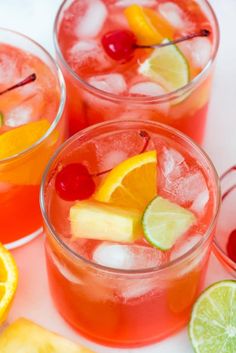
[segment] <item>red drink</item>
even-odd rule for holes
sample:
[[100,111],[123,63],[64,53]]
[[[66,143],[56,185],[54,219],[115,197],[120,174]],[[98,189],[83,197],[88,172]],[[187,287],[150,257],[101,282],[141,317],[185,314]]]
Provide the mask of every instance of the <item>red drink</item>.
[[[135,347],[158,341],[172,334],[184,326],[189,319],[192,305],[202,289],[219,205],[219,193],[216,173],[211,163],[203,152],[185,137],[176,131],[155,123],[132,121],[116,122],[96,126],[76,135],[65,144],[52,161],[42,186],[41,203],[47,234],[46,251],[49,282],[53,298],[59,311],[66,320],[84,336],[96,342],[115,347]],[[194,219],[185,229],[180,231],[180,237],[169,247],[164,248],[163,244],[154,242],[158,248],[149,244],[150,238],[147,229],[151,229],[146,221],[147,205],[157,192],[155,199],[163,205],[162,212],[153,214],[154,224],[158,218],[158,227],[161,223],[165,229],[165,240],[169,237],[173,229],[178,233],[175,222],[176,212]],[[142,229],[129,226],[138,214],[142,220]],[[155,234],[163,233],[161,226]],[[149,162],[143,166],[147,157]]]
[[[71,134],[89,125],[113,119],[147,119],[165,123],[183,131],[198,142],[202,142],[209,100],[213,68],[212,64],[217,51],[219,35],[217,22],[214,14],[207,1],[160,0],[135,1],[111,0],[87,0],[85,1],[65,1],[59,11],[55,26],[56,47],[58,59],[66,81],[68,92],[68,105],[70,120],[70,130]],[[130,58],[126,52],[122,60],[116,60],[128,44],[128,48],[133,34],[139,46],[162,43],[165,37],[174,40],[190,35],[197,34],[203,30],[208,30],[209,37],[198,37],[178,44],[178,49],[174,46],[163,49],[140,48],[133,50]],[[147,72],[151,55],[165,56],[154,70],[156,72]],[[115,53],[115,59],[108,55],[106,46],[109,40],[112,42],[111,47],[118,46],[120,51]],[[171,55],[178,56],[181,64],[173,68],[178,60],[170,60]],[[178,80],[169,74],[171,70],[179,72]],[[107,35],[112,31],[116,31],[114,38],[108,40]],[[131,36],[126,38],[127,30]]]
[[0,242],[11,247],[21,245],[41,232],[42,220],[38,201],[40,184],[43,171],[49,159],[54,151],[64,139],[65,128],[62,116],[65,100],[64,81],[53,60],[45,50],[25,36],[6,30],[1,30],[0,51],[0,113],[1,117],[0,132],[0,217],[1,231]]

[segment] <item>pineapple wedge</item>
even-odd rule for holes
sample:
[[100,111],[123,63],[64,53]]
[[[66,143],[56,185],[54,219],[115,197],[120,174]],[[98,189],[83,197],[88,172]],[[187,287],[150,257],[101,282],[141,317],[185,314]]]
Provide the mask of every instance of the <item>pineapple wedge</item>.
[[70,208],[70,213],[71,233],[74,238],[83,238],[123,242],[133,242],[138,238],[142,236],[141,220],[142,214],[140,211],[127,209],[96,201],[79,201]]
[[7,328],[4,331],[0,336],[0,352],[3,353],[95,353],[88,349],[83,348],[68,340],[56,334],[51,332],[24,318],[21,318],[17,320]]

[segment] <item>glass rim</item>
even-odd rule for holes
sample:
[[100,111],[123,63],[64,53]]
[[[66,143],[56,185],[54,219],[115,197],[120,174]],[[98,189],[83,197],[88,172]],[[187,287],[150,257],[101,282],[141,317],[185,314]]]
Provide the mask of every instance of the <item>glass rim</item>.
[[185,94],[189,91],[194,87],[206,77],[216,58],[218,52],[220,40],[220,29],[218,20],[214,10],[212,6],[208,0],[203,0],[206,4],[212,16],[215,27],[216,33],[215,32],[216,39],[213,51],[209,60],[200,73],[189,82],[185,85],[175,90],[161,95],[146,97],[136,97],[122,96],[104,91],[93,86],[80,77],[71,67],[67,62],[61,50],[60,45],[58,39],[58,33],[60,16],[62,12],[64,7],[69,0],[63,0],[63,1],[58,10],[54,21],[53,34],[53,40],[56,53],[58,55],[59,61],[61,61],[63,65],[69,72],[87,91],[91,92],[97,96],[108,99],[112,101],[119,102],[125,102],[133,104],[149,104],[166,102],[168,100],[173,100],[178,97]]
[[[20,152],[10,156],[6,158],[0,159],[0,164],[2,164],[10,162],[29,153],[46,140],[47,137],[54,131],[61,119],[63,114],[66,100],[66,87],[64,78],[61,70],[52,56],[43,46],[33,39],[26,35],[17,31],[2,27],[0,27],[0,32],[9,33],[18,37],[20,37],[31,43],[38,48],[42,52],[46,55],[54,67],[55,69],[55,74],[58,80],[60,92],[60,101],[58,109],[55,117],[51,123],[49,128],[44,135],[29,147],[25,149]],[[0,38],[0,45],[2,42]]]
[[227,271],[228,272],[233,271],[235,276],[236,267],[236,263],[232,260],[230,258],[222,249],[217,242],[216,238],[214,238],[213,243],[213,253],[214,253],[216,257],[224,267]]
[[[209,238],[215,227],[221,202],[220,184],[218,175],[214,165],[204,150],[190,138],[181,132],[167,125],[152,121],[128,119],[126,120],[112,120],[93,125],[78,132],[61,145],[51,158],[44,172],[40,189],[40,206],[43,219],[52,236],[58,245],[67,253],[74,258],[81,261],[94,268],[111,273],[124,274],[147,274],[159,272],[172,268],[190,258]],[[213,174],[216,188],[215,193],[216,193],[215,204],[215,211],[207,229],[199,242],[183,255],[161,266],[157,266],[153,267],[130,270],[131,269],[117,269],[98,264],[88,259],[77,253],[66,244],[61,238],[50,222],[46,208],[44,194],[47,177],[53,163],[63,150],[70,144],[91,132],[94,130],[101,129],[105,127],[113,127],[117,124],[121,125],[122,123],[131,125],[134,124],[143,124],[150,127],[152,126],[158,128],[162,131],[168,132],[172,135],[177,136],[201,156],[204,160]]]
[[[228,272],[231,271],[231,273],[234,272],[234,277],[235,275],[236,267],[236,263],[228,256],[226,250],[225,252],[220,244],[219,244],[217,235],[216,237],[215,235],[213,242],[213,251],[215,255]],[[221,176],[220,179],[221,184],[223,182],[225,177],[226,177],[234,171],[235,173],[236,169],[232,167],[225,171]],[[225,191],[222,196],[222,203],[225,196],[226,199],[230,194],[230,190],[232,191],[236,188],[232,188],[228,187]]]

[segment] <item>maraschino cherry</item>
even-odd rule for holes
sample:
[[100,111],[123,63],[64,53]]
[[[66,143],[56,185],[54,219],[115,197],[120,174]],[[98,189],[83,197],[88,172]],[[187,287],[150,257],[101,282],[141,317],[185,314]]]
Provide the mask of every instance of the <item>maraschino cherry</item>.
[[95,191],[95,183],[92,177],[89,173],[87,167],[80,163],[73,163],[65,166],[57,175],[55,181],[55,187],[58,194],[61,198],[67,201],[71,201],[88,199]]
[[115,30],[117,31],[112,31],[105,34],[102,39],[102,43],[103,47],[106,52],[113,60],[126,62],[130,60],[132,58],[134,51],[136,47],[136,38],[134,34],[130,31],[128,30]]
[[236,229],[234,230],[230,233],[227,245],[227,253],[231,260],[235,262],[236,264]]
[[175,44],[186,41],[192,39],[196,37],[206,37],[210,35],[210,31],[206,29],[201,29],[199,32],[190,34],[176,39],[172,41],[166,41],[166,42],[150,46],[144,45],[137,45],[137,39],[134,34],[134,33],[128,30],[117,30],[106,33],[102,38],[102,44],[104,49],[108,56],[115,60],[120,62],[125,63],[131,60],[133,56],[136,49],[149,48],[159,48]]
[[[72,163],[63,167],[57,174],[55,180],[55,188],[57,193],[63,200],[68,201],[74,201],[79,200],[81,201],[87,199],[92,196],[95,191],[96,185],[93,178],[103,175],[111,171],[111,169],[94,174],[90,174],[87,167],[80,163]],[[140,130],[139,135],[144,141],[141,151],[138,153],[143,153],[147,149],[150,139],[149,135],[146,131]]]

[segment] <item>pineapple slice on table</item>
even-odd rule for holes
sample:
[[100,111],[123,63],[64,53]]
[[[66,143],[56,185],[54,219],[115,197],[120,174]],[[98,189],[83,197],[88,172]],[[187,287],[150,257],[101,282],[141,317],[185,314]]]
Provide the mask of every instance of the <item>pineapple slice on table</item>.
[[0,336],[0,352],[3,353],[95,353],[90,350],[82,347],[70,341],[65,338],[47,330],[40,326],[24,318],[20,318],[13,323],[7,328],[3,332]]

